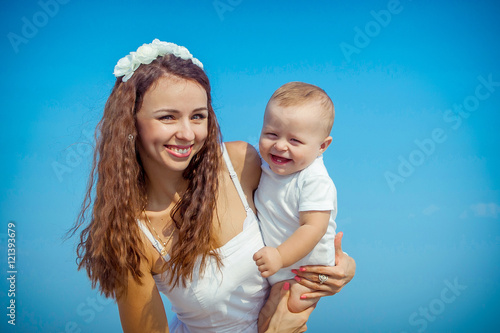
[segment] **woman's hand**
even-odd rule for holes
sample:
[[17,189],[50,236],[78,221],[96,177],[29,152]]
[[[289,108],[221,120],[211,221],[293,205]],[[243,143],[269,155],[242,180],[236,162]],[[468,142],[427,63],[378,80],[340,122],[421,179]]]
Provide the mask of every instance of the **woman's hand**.
[[[296,280],[301,284],[313,290],[317,290],[314,292],[308,293],[301,295],[307,299],[317,297],[330,296],[339,292],[345,285],[351,281],[355,274],[356,266],[354,259],[350,257],[342,251],[341,244],[343,233],[339,232],[335,237],[334,245],[335,247],[335,258],[336,266],[321,266],[315,265],[307,266],[303,266],[298,270],[292,270],[293,273],[297,275]],[[319,277],[321,274],[328,279],[321,284]]]
[[305,332],[307,329],[306,323],[310,315],[314,309],[315,305],[310,307],[304,311],[299,313],[293,313],[288,310],[288,301],[290,293],[290,286],[289,282],[279,282],[272,287],[269,297],[266,303],[263,307],[260,312],[258,321],[259,333],[274,333]]

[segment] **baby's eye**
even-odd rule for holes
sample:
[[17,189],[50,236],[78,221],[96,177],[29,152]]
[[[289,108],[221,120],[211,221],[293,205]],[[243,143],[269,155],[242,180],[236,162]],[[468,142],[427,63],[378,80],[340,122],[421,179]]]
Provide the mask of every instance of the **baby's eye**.
[[277,134],[270,132],[268,133],[266,133],[266,135],[272,137],[276,137],[277,135]]
[[292,138],[291,140],[292,142],[302,144],[302,141],[298,140],[299,139]]

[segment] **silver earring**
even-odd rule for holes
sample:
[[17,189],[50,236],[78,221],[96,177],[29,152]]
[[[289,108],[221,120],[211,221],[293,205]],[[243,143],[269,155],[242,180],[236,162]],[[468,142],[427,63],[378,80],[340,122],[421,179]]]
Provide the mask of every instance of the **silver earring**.
[[132,134],[129,134],[128,136],[128,140],[131,141],[133,141],[134,137]]

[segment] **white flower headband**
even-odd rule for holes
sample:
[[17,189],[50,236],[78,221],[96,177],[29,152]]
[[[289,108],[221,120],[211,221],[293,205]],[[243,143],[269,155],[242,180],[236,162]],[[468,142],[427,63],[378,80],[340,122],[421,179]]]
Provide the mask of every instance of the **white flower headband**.
[[136,52],[132,52],[128,55],[120,59],[114,69],[114,74],[117,78],[123,76],[122,82],[125,82],[132,76],[137,68],[142,64],[149,64],[159,56],[162,56],[166,54],[172,54],[177,57],[187,60],[189,59],[196,65],[203,69],[203,65],[198,59],[194,58],[190,52],[185,47],[177,45],[173,43],[163,42],[155,38],[151,44],[144,44],[138,48]]

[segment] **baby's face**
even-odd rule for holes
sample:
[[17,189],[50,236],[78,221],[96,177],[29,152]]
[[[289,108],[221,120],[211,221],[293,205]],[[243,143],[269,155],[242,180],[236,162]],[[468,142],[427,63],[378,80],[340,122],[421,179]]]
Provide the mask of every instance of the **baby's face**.
[[282,107],[272,100],[266,108],[263,126],[259,142],[259,149],[262,157],[269,165],[272,171],[280,175],[288,175],[302,170],[309,166],[315,159],[325,151],[331,141],[331,137],[325,135],[325,131],[322,123],[320,103],[308,103],[303,105],[297,106]]

